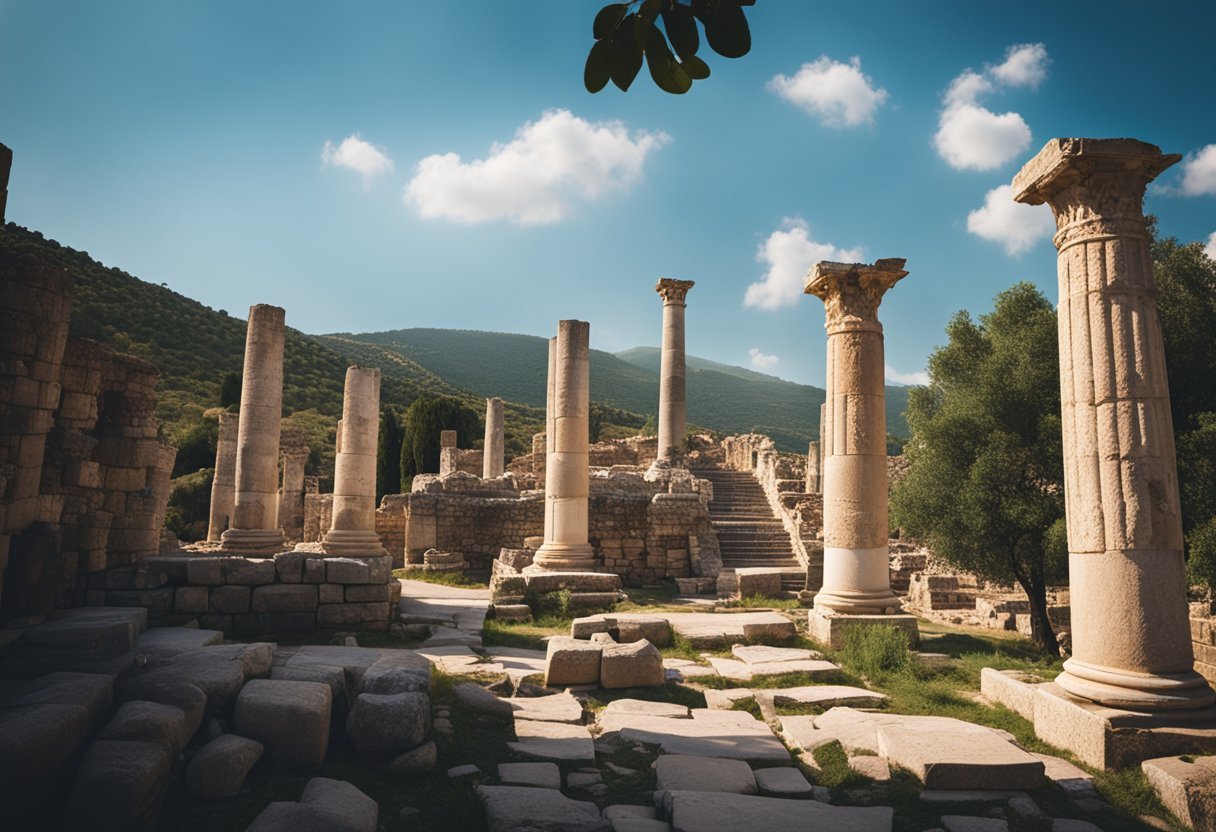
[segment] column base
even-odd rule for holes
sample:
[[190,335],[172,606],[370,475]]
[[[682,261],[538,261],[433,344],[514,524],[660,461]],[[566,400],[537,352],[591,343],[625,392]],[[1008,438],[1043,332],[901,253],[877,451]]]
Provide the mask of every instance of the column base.
[[321,543],[321,547],[326,554],[337,556],[358,556],[367,557],[382,556],[387,554],[380,538],[376,532],[364,530],[330,530],[324,537]]
[[570,544],[546,542],[535,552],[532,566],[534,570],[557,572],[596,572],[596,560],[593,548],[588,544]]
[[1216,754],[1216,706],[1180,710],[1152,712],[1113,708],[1075,696],[1056,683],[1036,685],[1034,705],[1034,723],[1036,736],[1047,743],[1069,751],[1082,761],[1092,766],[1105,769],[1126,768],[1147,759],[1185,754],[1206,755]]
[[1072,696],[1098,703],[1107,707],[1135,711],[1183,711],[1207,708],[1216,705],[1216,695],[1203,677],[1194,671],[1166,674],[1142,674],[1130,673],[1080,662],[1074,657],[1064,662],[1064,670],[1054,682]]
[[888,626],[901,630],[908,634],[910,647],[915,649],[918,644],[919,636],[918,623],[915,616],[908,614],[881,614],[859,615],[839,613],[819,607],[819,596],[816,596],[816,608],[808,611],[808,634],[814,640],[832,649],[839,649],[844,646],[847,631],[861,627]]
[[221,544],[224,551],[233,554],[238,554],[254,557],[271,557],[275,554],[285,550],[285,544],[284,535],[282,529],[264,530],[234,529],[230,528],[221,534]]
[[879,615],[894,615],[902,613],[902,601],[889,588],[879,591],[861,591],[823,588],[818,591],[815,602],[815,608],[824,610],[825,614],[832,614],[856,616]]

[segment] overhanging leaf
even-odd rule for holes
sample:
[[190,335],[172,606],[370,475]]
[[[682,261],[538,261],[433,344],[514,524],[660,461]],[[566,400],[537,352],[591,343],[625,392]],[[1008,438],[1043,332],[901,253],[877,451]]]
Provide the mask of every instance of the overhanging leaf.
[[695,20],[691,8],[680,4],[676,4],[663,9],[662,16],[668,39],[672,47],[682,60],[694,55],[699,47],[699,36]]
[[592,47],[588,56],[584,73],[584,84],[589,93],[596,93],[605,87],[610,79],[610,68],[611,40],[598,40]]
[[680,64],[692,80],[702,80],[710,77],[710,68],[706,63],[695,55],[692,55],[685,58]]
[[602,40],[611,36],[617,25],[625,15],[628,7],[623,3],[606,5],[597,14],[593,23],[593,36],[598,40]]
[[645,54],[648,67],[653,80],[664,91],[673,94],[683,94],[691,88],[692,80],[687,73],[675,59],[667,45],[666,40],[657,26],[652,24],[648,33]]
[[717,0],[710,4],[708,15],[702,18],[708,43],[713,50],[724,57],[733,58],[741,57],[750,51],[751,41],[749,27],[744,13],[736,0]]
[[621,91],[627,91],[641,67],[643,59],[642,41],[638,39],[636,31],[637,14],[631,14],[623,18],[612,39],[609,63],[611,80]]

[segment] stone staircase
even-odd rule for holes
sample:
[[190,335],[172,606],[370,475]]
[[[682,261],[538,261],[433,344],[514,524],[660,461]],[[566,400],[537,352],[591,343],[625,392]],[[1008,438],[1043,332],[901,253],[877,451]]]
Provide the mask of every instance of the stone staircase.
[[710,519],[719,539],[723,568],[763,567],[783,569],[782,585],[785,590],[795,591],[802,589],[805,583],[805,570],[794,554],[789,536],[782,523],[774,514],[761,486],[751,473],[714,469],[697,471],[695,475],[712,481],[714,497],[709,506]]

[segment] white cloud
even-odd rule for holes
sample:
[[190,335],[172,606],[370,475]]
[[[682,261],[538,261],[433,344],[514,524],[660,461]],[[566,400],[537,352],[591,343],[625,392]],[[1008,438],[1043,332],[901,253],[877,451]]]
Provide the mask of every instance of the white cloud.
[[620,121],[589,122],[563,109],[547,111],[537,121],[524,124],[516,133],[515,138],[506,144],[494,143],[486,157],[465,162],[455,153],[430,155],[420,161],[403,197],[422,217],[444,219],[469,224],[505,219],[522,226],[556,223],[569,215],[575,199],[594,200],[610,192],[626,190],[638,180],[647,156],[671,140],[667,133],[639,131],[631,134]]
[[778,356],[764,353],[758,348],[754,347],[749,350],[750,361],[753,367],[760,370],[765,370],[770,368],[777,364],[780,360]]
[[779,73],[768,82],[768,88],[789,102],[821,120],[824,125],[834,127],[850,127],[873,123],[875,113],[888,96],[886,90],[875,86],[872,80],[861,72],[860,57],[852,57],[848,63],[833,61],[825,55],[813,62],[804,64],[792,78]]
[[1044,43],[1022,44],[1011,46],[1007,51],[1006,60],[1001,64],[992,68],[991,73],[996,80],[1009,86],[1036,88],[1047,76],[1047,65],[1050,60]]
[[390,157],[372,144],[361,139],[358,133],[354,133],[341,141],[337,146],[327,140],[323,147],[321,156],[323,164],[349,169],[362,175],[366,184],[373,177],[393,171],[394,163]]
[[929,374],[925,371],[917,371],[909,373],[902,373],[887,363],[885,366],[885,380],[902,385],[919,385],[924,386],[930,384],[930,379]]
[[1001,185],[987,192],[983,206],[970,212],[967,219],[967,228],[969,232],[984,239],[999,243],[1008,255],[1018,255],[1028,250],[1039,241],[1050,237],[1056,226],[1051,211],[1046,205],[1030,206],[1013,202],[1011,185]]
[[1204,250],[1207,256],[1216,262],[1216,232],[1213,232],[1209,237],[1205,246]]
[[1210,144],[1195,153],[1188,156],[1183,163],[1182,176],[1179,192],[1185,196],[1216,196],[1216,144]]
[[954,79],[943,96],[943,105],[939,118],[939,127],[933,141],[938,153],[951,167],[961,170],[990,170],[1005,164],[1026,150],[1032,141],[1030,128],[1020,114],[1013,112],[997,113],[980,104],[981,98],[1004,87],[1037,87],[1045,78],[1049,58],[1044,44],[1023,44],[1009,47],[1003,64],[986,67],[982,73],[967,69]]
[[772,233],[758,248],[756,260],[768,264],[768,270],[760,281],[750,284],[745,292],[744,306],[772,310],[795,304],[803,293],[803,281],[808,270],[818,261],[858,262],[862,257],[862,248],[840,249],[829,243],[818,242],[810,239],[808,224],[802,218],[787,218],[782,221],[782,227]]

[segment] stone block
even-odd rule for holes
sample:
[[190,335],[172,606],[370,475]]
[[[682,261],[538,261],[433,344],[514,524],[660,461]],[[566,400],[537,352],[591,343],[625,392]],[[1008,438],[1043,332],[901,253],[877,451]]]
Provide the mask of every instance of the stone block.
[[238,794],[249,771],[263,754],[263,746],[257,741],[231,734],[225,734],[209,742],[195,753],[185,771],[185,780],[187,787],[195,798],[206,801],[217,800],[233,797]]
[[593,803],[572,800],[555,789],[539,789],[520,786],[476,786],[476,793],[484,808],[488,832],[513,832],[524,829],[549,830],[568,832],[612,832],[611,822],[601,817],[598,807]]
[[347,584],[365,584],[371,582],[369,565],[366,560],[350,558],[326,558],[324,562],[326,571],[326,581],[330,583]]
[[222,559],[225,581],[228,584],[251,586],[271,584],[275,582],[276,568],[273,560],[264,558],[227,557]]
[[389,604],[385,603],[360,603],[322,604],[317,609],[317,626],[325,627],[382,622],[387,626],[390,615]]
[[574,593],[600,593],[615,592],[621,587],[621,581],[618,575],[610,573],[582,572],[535,572],[525,575],[529,591],[537,593],[544,593],[568,590]]
[[507,786],[527,786],[540,788],[561,789],[561,773],[556,763],[546,762],[533,762],[531,763],[502,763],[498,765],[498,774],[501,784]]
[[187,580],[189,584],[212,585],[219,585],[224,583],[221,557],[191,557],[187,564]]
[[619,599],[618,592],[571,592],[569,598],[569,608],[573,611],[604,610],[610,610]]
[[210,593],[208,612],[213,613],[224,613],[228,614],[249,612],[250,608],[251,589],[247,586],[237,586],[225,585],[213,588]]
[[1044,783],[1044,766],[1042,762],[988,729],[953,720],[904,718],[880,723],[877,728],[877,752],[889,762],[911,771],[929,789],[1036,789]]
[[507,743],[512,751],[519,756],[530,759],[573,762],[594,763],[595,759],[594,745],[587,726],[532,720],[521,720],[515,723],[516,741]]
[[661,654],[653,644],[644,640],[625,644],[611,644],[603,646],[600,667],[600,686],[606,689],[651,686],[660,686],[665,684],[665,673]]
[[273,561],[278,581],[282,583],[300,583],[303,579],[304,567],[307,557],[305,553],[292,551],[279,553],[274,556]]
[[387,602],[389,598],[389,588],[387,584],[363,584],[359,585],[349,585],[345,587],[345,601],[358,603],[365,602]]
[[865,626],[889,626],[904,631],[908,635],[910,647],[915,648],[918,643],[918,625],[915,616],[907,614],[877,615],[842,615],[826,613],[817,609],[808,610],[808,634],[815,641],[833,650],[843,648],[845,640],[845,634],[850,628]]
[[594,633],[608,633],[610,629],[610,622],[603,616],[576,617],[571,623],[571,637],[577,639],[589,639]]
[[209,611],[209,589],[205,586],[183,586],[176,589],[174,597],[174,609],[176,613],[195,614],[201,614]]
[[233,615],[233,628],[235,633],[243,637],[248,637],[294,633],[309,633],[316,629],[315,613],[311,612],[253,612]]
[[793,767],[774,767],[761,769],[754,772],[756,784],[760,794],[771,797],[797,799],[810,798],[812,794],[812,787],[800,770]]
[[332,692],[329,686],[321,683],[263,679],[247,682],[237,697],[234,721],[235,732],[262,743],[270,760],[287,767],[320,768],[328,749],[332,701]]
[[104,830],[149,829],[154,825],[168,787],[173,760],[169,749],[161,743],[124,740],[98,740],[90,746],[82,761],[72,785],[63,819],[63,828]]
[[318,594],[316,586],[300,584],[277,584],[279,585],[259,586],[252,591],[251,611],[255,613],[285,613],[312,612],[318,607]]
[[739,794],[690,791],[678,791],[667,795],[673,832],[786,832],[790,830],[831,830],[835,832],[891,832],[893,824],[893,810],[889,807],[836,806],[814,800],[791,800]]
[[319,600],[321,604],[339,604],[344,602],[345,598],[345,587],[340,584],[332,584],[324,583],[319,585]]
[[658,647],[668,646],[671,642],[671,627],[667,620],[659,617],[632,616],[614,619],[615,625],[613,634],[616,640],[621,643],[626,643],[646,640]]
[[1210,756],[1195,757],[1166,757],[1147,760],[1142,763],[1141,767],[1153,789],[1169,811],[1187,826],[1196,830],[1216,830],[1216,757]]
[[305,559],[302,580],[305,583],[324,583],[326,580],[326,560],[319,557],[312,556]]
[[584,641],[571,638],[555,637],[548,641],[546,657],[545,686],[595,684],[600,680],[601,648]]
[[756,794],[758,790],[756,779],[750,766],[744,761],[709,757],[677,755],[662,755],[654,764],[657,788],[667,791],[683,790],[711,792],[728,792],[738,794]]
[[758,596],[778,598],[784,595],[781,585],[781,570],[756,567],[737,568],[735,572],[737,583],[736,595],[743,598]]
[[372,764],[385,765],[400,755],[422,745],[428,738],[431,726],[430,698],[421,691],[391,694],[362,693],[357,697],[348,717],[346,728],[348,738],[363,759]]
[[1027,719],[1033,721],[1034,716],[1037,686],[1046,681],[1032,674],[1016,670],[999,671],[991,668],[981,668],[981,692],[983,696],[1010,709]]

